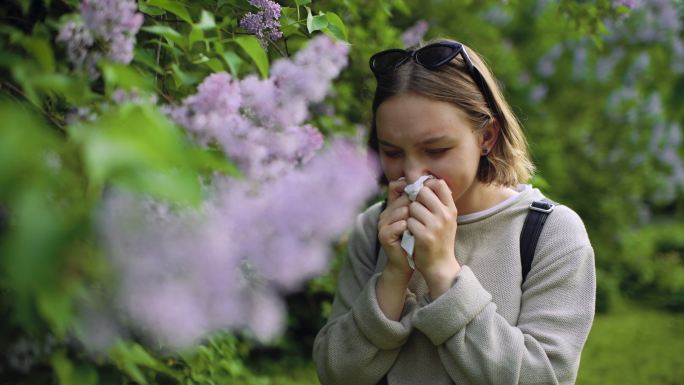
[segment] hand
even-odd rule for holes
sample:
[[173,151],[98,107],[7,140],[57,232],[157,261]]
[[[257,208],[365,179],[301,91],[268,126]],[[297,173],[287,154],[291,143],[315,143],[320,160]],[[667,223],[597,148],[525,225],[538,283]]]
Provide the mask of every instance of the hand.
[[458,211],[454,203],[451,191],[444,180],[433,179],[426,182],[424,186],[420,191],[415,202],[409,204],[409,217],[407,221],[407,226],[416,239],[414,254],[417,269],[421,272],[429,287],[432,298],[435,299],[450,287],[460,267],[455,257],[454,247],[457,229],[457,219]]
[[408,264],[406,257],[406,253],[401,247],[401,240],[403,233],[407,228],[407,220],[409,217],[409,205],[410,201],[404,190],[407,184],[405,180],[397,180],[389,183],[388,190],[388,204],[384,211],[380,214],[378,224],[378,239],[388,259],[385,272],[397,278],[402,278],[408,281],[412,275],[413,271]]

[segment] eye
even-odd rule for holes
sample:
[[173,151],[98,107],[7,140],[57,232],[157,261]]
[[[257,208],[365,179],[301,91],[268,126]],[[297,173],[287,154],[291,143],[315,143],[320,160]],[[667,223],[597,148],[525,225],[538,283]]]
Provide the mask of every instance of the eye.
[[383,153],[386,157],[391,158],[398,158],[402,155],[401,151],[383,151]]
[[437,148],[435,149],[430,149],[426,150],[427,153],[433,155],[437,155],[442,154],[451,149],[449,148]]

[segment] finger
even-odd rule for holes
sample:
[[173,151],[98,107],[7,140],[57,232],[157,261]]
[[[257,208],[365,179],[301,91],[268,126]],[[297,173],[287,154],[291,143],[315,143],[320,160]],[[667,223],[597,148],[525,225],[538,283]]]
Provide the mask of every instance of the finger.
[[390,224],[400,220],[405,220],[409,218],[409,206],[400,206],[391,211],[387,217],[386,220],[387,223]]
[[379,240],[381,241],[381,244],[392,245],[398,243],[402,236],[404,231],[408,228],[406,220],[399,220],[389,225],[383,226],[378,233]]
[[446,206],[451,208],[455,208],[455,205],[452,192],[445,180],[441,179],[434,179],[427,182],[426,184],[436,195],[441,202]]
[[385,210],[388,214],[400,207],[404,207],[409,205],[410,201],[407,195],[405,194],[401,196],[400,196],[391,202],[388,202],[388,204]]
[[406,179],[401,179],[390,182],[388,186],[388,204],[392,202],[400,197],[404,194],[404,189],[407,185]]
[[427,227],[429,227],[429,224],[434,221],[434,216],[421,202],[415,201],[410,204],[408,208],[409,216],[411,218],[417,219],[422,224]]
[[[404,218],[404,212],[407,214],[408,204],[409,206],[410,201],[406,195],[403,195],[387,205],[386,209],[380,214],[379,221],[380,226],[391,223],[401,218],[405,219],[409,216],[407,215]],[[406,208],[406,210],[401,210],[401,208]],[[395,213],[398,209],[399,213]]]
[[421,189],[415,201],[420,203],[430,212],[435,215],[440,215],[444,213],[447,207],[430,187],[426,186]]
[[419,221],[415,218],[409,217],[409,218],[406,222],[408,230],[417,238],[423,238],[427,231],[427,228]]

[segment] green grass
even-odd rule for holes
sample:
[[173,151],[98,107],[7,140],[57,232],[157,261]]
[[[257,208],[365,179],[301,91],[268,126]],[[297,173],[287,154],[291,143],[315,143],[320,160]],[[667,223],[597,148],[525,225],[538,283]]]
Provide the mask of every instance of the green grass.
[[589,338],[583,351],[577,385],[592,385],[671,384],[683,384],[684,377],[684,315],[642,308],[630,305],[606,315],[598,315],[595,319]]
[[[684,384],[684,314],[679,314],[643,308],[631,304],[609,314],[596,316],[589,338],[583,351],[577,385],[666,385]],[[269,377],[272,385],[318,385],[314,363],[300,361],[293,365],[278,366],[263,374]]]

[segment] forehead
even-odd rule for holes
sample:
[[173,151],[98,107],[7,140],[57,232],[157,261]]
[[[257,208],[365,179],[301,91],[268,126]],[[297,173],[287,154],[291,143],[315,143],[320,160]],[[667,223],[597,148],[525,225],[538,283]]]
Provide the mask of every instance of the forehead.
[[465,135],[473,135],[473,127],[465,112],[453,104],[429,98],[415,94],[401,94],[390,97],[381,104],[376,113],[376,123],[378,139],[395,143],[409,142],[414,143],[423,141],[428,138],[444,136],[448,139],[456,139]]

